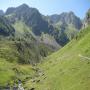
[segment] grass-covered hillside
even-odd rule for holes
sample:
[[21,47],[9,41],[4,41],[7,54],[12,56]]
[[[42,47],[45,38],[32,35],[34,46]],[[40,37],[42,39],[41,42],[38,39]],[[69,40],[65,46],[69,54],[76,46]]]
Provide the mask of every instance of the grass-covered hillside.
[[[74,39],[68,44],[60,50],[57,52],[47,57],[45,61],[38,65],[39,70],[38,73],[39,76],[34,77],[35,81],[29,80],[26,82],[25,86],[29,88],[34,88],[36,90],[90,90],[90,27],[89,27],[83,30],[77,35],[75,39]],[[27,88],[26,90],[28,90]]]

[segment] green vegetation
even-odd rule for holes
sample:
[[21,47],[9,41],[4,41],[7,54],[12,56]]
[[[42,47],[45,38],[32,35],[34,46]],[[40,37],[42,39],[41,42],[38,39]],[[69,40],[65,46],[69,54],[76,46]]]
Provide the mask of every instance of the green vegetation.
[[16,75],[15,74],[13,70],[11,70],[11,68],[13,65],[5,60],[6,59],[0,58],[0,86],[7,85],[7,84],[11,78],[12,78]]
[[32,66],[28,65],[20,65],[16,63],[11,63],[2,58],[0,58],[0,88],[3,87],[5,87],[9,85],[12,86],[15,84],[18,84],[18,80],[21,80],[23,83],[25,79],[26,81],[27,78],[31,78],[32,75],[33,77],[34,72],[32,68]]
[[0,16],[0,35],[5,36],[14,35],[15,30],[14,29],[11,25],[7,19],[2,16]]
[[35,90],[90,90],[90,60],[79,56],[82,55],[86,57],[89,57],[90,59],[90,41],[89,43],[90,39],[90,27],[89,27],[84,30],[83,30],[77,35],[75,39],[74,39],[68,44],[60,50],[57,52],[47,57],[44,62],[40,62],[42,63],[38,65],[38,68],[40,68],[42,72],[43,74],[44,72],[44,75],[37,77],[36,78],[37,81],[39,78],[39,82],[35,81],[37,82],[33,82],[29,80],[28,80],[25,85],[29,88],[30,88],[30,85],[32,85],[31,87],[35,88]]
[[18,62],[19,58],[19,54],[17,50],[17,48],[14,42],[15,41],[9,41],[8,43],[8,40],[1,40],[0,43],[0,58],[3,58],[10,62]]
[[[30,39],[33,38],[34,40],[35,36],[32,32],[32,29],[29,29],[31,28],[26,25],[25,24],[24,22],[20,21],[16,21],[13,25],[15,29],[15,33],[17,38],[21,38],[19,37],[23,38],[27,38],[28,37]],[[25,35],[26,35],[26,36],[25,37]],[[30,37],[31,37],[31,38],[30,38]]]
[[71,40],[76,36],[79,31],[80,30],[75,29],[73,25],[69,25],[65,31],[66,34],[69,40]]

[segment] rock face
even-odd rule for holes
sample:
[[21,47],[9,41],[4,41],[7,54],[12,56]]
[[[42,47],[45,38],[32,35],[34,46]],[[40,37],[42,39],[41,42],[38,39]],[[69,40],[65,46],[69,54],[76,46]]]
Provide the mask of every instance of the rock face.
[[3,16],[4,14],[3,10],[0,10],[0,16]]
[[55,14],[57,15],[53,15],[49,16],[50,23],[51,22],[53,23],[51,24],[64,23],[68,25],[71,24],[77,29],[80,29],[82,25],[82,23],[80,19],[81,18],[79,18],[72,12],[70,12],[68,13],[65,12],[59,15]]

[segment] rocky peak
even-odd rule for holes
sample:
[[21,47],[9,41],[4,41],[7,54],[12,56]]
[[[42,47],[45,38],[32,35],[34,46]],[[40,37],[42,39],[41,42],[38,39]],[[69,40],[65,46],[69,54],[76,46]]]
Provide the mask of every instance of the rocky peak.
[[3,10],[0,10],[0,16],[4,15],[4,14]]
[[56,14],[56,15],[49,16],[50,21],[54,24],[59,23],[64,23],[68,25],[70,24],[74,26],[76,29],[80,29],[82,26],[82,22],[79,17],[78,17],[74,14],[75,13],[71,11],[71,12],[66,13],[68,12],[64,12],[59,15]]

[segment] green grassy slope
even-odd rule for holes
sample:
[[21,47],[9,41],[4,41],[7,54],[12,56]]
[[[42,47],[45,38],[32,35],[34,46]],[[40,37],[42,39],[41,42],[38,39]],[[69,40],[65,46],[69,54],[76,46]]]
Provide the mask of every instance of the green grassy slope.
[[[24,22],[20,21],[16,21],[13,25],[16,31],[15,35],[16,33],[16,37],[25,37],[26,39],[25,35],[29,34],[29,36],[33,36],[31,37],[35,38],[35,36],[32,32],[31,30],[33,30],[31,28],[26,25],[25,24]],[[29,38],[30,40],[30,37]]]
[[[78,36],[74,39],[67,45],[63,48],[57,52],[46,58],[46,61],[45,61],[38,65],[38,69],[39,67],[44,75],[42,75],[38,77],[35,78],[40,80],[38,81],[40,82],[33,82],[30,80],[27,81],[25,85],[26,87],[30,88],[30,85],[32,85],[31,87],[35,88],[35,90],[90,90],[90,59],[89,59],[82,57],[81,56],[81,55],[86,57],[90,58],[90,27],[86,28],[86,29],[81,31]],[[40,73],[39,71],[38,73]]]

